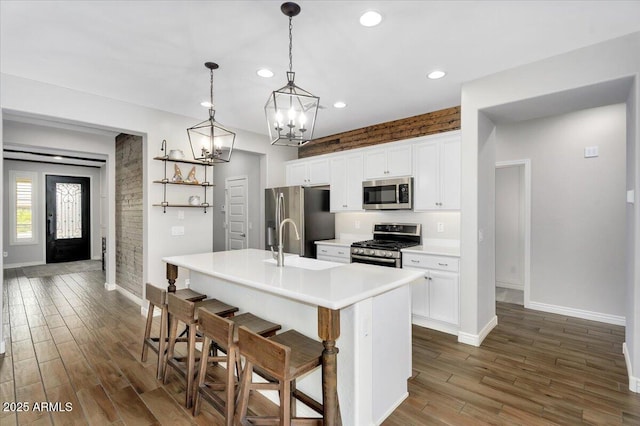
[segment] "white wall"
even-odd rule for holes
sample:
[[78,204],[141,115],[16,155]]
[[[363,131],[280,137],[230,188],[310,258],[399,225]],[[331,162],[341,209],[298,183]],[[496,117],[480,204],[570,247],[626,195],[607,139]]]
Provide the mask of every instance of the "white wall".
[[[64,121],[86,126],[143,136],[144,162],[143,166],[144,214],[144,262],[143,281],[164,286],[166,265],[160,259],[165,256],[207,251],[212,249],[212,216],[196,209],[187,209],[190,213],[182,220],[178,220],[174,210],[168,209],[164,215],[161,208],[150,206],[162,200],[162,185],[151,183],[155,179],[160,179],[163,173],[163,163],[151,159],[160,154],[161,141],[166,138],[169,149],[181,149],[186,153],[191,152],[186,135],[186,129],[202,119],[177,115],[135,105],[6,74],[0,74],[0,103],[3,110],[15,114],[31,115],[57,121]],[[285,183],[284,161],[296,158],[296,150],[285,147],[271,147],[266,136],[245,131],[237,130],[236,149],[265,154],[261,161],[261,185],[276,186]],[[109,191],[108,198],[109,235],[108,258],[114,259],[115,202],[113,173],[114,161],[110,158],[108,172]],[[185,226],[184,236],[171,237],[171,226]],[[109,261],[107,275],[110,284],[114,284],[115,271],[113,263]],[[183,283],[186,274],[180,270],[179,285]],[[75,145],[72,150],[82,150]]]
[[[11,182],[8,175],[11,170],[37,172],[36,190],[37,196],[35,207],[36,216],[34,217],[37,228],[37,241],[33,244],[21,244],[11,245],[9,236],[11,231],[9,227],[9,220],[3,220],[4,236],[3,245],[4,251],[9,254],[5,259],[5,268],[46,263],[45,248],[46,231],[44,225],[46,221],[46,181],[45,176],[49,174],[56,175],[90,177],[90,258],[100,258],[101,250],[101,225],[100,168],[62,165],[8,160],[4,160],[4,177],[3,196],[5,204],[4,217],[8,218],[10,214],[9,198]],[[9,128],[9,122],[4,125],[5,130]]]
[[[369,211],[365,212],[352,212],[336,213],[335,218],[335,238],[354,239],[372,239],[373,225],[377,223],[417,223],[422,225],[422,240],[449,240],[452,245],[457,245],[460,237],[460,213],[451,211],[435,212],[379,211]],[[444,223],[444,232],[437,233],[437,222]]]
[[[479,310],[490,310],[496,300],[485,300],[482,295],[494,291],[494,279],[481,271],[480,259],[494,261],[493,247],[478,242],[478,230],[492,226],[494,216],[481,214],[482,205],[493,204],[490,191],[481,191],[482,186],[494,186],[488,168],[494,169],[495,165],[481,160],[480,149],[486,139],[482,115],[495,113],[492,109],[503,106],[512,111],[519,106],[536,106],[537,118],[561,106],[567,111],[627,101],[627,149],[632,155],[627,157],[627,190],[634,190],[634,205],[627,205],[626,219],[628,235],[626,255],[627,275],[627,300],[631,299],[626,310],[626,343],[630,374],[630,386],[638,390],[640,382],[633,375],[640,375],[640,260],[637,255],[640,251],[640,211],[638,207],[640,182],[640,152],[637,148],[640,139],[638,103],[640,88],[637,82],[640,74],[640,32],[495,74],[463,85],[461,96],[462,126],[462,165],[461,288],[461,331],[481,337],[490,322]],[[603,85],[625,90],[613,91],[604,104],[602,97],[588,95]]]
[[495,214],[496,262],[496,286],[520,290],[524,290],[524,260],[525,252],[524,248],[525,240],[524,215],[524,166],[512,166],[496,168],[496,210]]
[[[532,166],[531,269],[530,301],[621,317],[625,317],[626,205],[626,169],[625,165],[626,145],[625,104],[618,104],[546,118],[497,125],[496,161],[504,161],[529,158]],[[584,158],[584,147],[599,146],[599,156],[595,158]]]

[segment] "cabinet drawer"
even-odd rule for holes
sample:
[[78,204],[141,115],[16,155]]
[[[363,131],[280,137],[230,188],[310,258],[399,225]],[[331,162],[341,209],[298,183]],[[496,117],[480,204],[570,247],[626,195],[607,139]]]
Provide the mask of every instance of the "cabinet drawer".
[[317,259],[321,256],[328,256],[337,257],[345,259],[350,259],[350,247],[344,247],[332,245],[327,245],[317,244]]
[[416,267],[430,269],[434,269],[455,272],[459,272],[459,259],[455,258],[439,256],[425,255],[410,253],[403,253],[402,258],[403,267]]

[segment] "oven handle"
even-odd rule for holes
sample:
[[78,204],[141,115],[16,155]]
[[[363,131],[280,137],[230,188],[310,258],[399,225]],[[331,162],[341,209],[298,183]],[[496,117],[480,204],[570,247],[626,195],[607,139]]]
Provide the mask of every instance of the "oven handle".
[[375,262],[390,263],[396,263],[396,259],[381,258],[375,257],[364,256],[352,254],[351,257],[356,259],[365,260],[370,260]]

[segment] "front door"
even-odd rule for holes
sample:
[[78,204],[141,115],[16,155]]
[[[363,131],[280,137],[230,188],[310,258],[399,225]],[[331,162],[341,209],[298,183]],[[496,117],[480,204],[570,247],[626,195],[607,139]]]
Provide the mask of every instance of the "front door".
[[90,220],[89,216],[90,194],[90,179],[86,177],[78,177],[46,175],[46,263],[53,263],[90,259]]

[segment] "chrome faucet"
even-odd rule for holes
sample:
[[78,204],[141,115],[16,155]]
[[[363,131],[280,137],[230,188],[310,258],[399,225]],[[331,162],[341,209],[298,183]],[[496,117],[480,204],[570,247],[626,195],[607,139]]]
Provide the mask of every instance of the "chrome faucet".
[[300,239],[296,224],[292,219],[286,218],[280,222],[278,240],[278,250],[276,253],[273,249],[273,247],[271,247],[273,258],[276,259],[277,264],[278,268],[284,266],[284,257],[282,237],[283,233],[283,228],[285,223],[289,223],[293,225],[297,241]]
[[275,220],[279,227],[278,238],[278,250],[276,253],[271,245],[270,247],[273,257],[276,260],[278,268],[284,266],[284,258],[282,237],[284,224],[288,222],[292,224],[294,229],[297,241],[300,239],[299,234],[297,227],[295,223],[292,219],[288,218],[281,220],[282,209],[284,202],[284,194],[280,193],[276,198],[276,205]]

